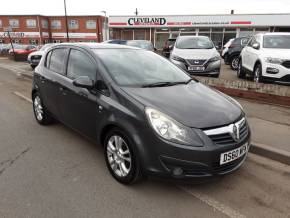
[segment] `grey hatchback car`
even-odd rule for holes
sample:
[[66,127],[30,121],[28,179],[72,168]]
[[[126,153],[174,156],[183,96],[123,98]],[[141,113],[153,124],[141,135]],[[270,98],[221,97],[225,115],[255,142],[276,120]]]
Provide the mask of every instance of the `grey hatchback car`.
[[152,52],[141,49],[121,45],[105,44],[68,44],[56,45],[46,51],[34,73],[32,96],[34,114],[37,122],[42,125],[47,125],[57,120],[86,136],[104,147],[104,157],[109,171],[116,180],[124,184],[131,184],[147,176],[160,176],[164,178],[187,179],[217,176],[232,172],[240,167],[245,161],[250,144],[250,129],[240,104],[228,96],[206,86],[191,78],[188,74],[166,59]]

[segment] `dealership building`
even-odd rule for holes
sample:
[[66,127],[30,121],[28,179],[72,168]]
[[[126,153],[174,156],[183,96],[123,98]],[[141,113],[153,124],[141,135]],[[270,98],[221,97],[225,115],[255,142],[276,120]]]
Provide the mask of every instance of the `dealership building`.
[[175,38],[180,35],[201,35],[210,37],[217,46],[222,47],[229,39],[241,36],[246,36],[261,32],[290,32],[290,14],[228,14],[224,15],[179,15],[137,16],[109,16],[109,34],[111,39],[138,40],[151,40],[156,48],[162,48],[165,41],[169,38]]
[[[66,20],[64,16],[54,16],[32,15],[0,15],[0,43],[9,43],[9,39],[8,34],[6,31],[10,26],[12,30],[10,34],[11,38],[14,43],[31,44],[44,44],[49,42],[53,42],[58,43],[67,41],[67,35]],[[69,16],[67,17],[69,41],[74,42],[99,42],[103,41],[106,36],[106,32],[104,29],[104,24],[106,20],[103,16],[99,16],[93,15],[91,16]]]

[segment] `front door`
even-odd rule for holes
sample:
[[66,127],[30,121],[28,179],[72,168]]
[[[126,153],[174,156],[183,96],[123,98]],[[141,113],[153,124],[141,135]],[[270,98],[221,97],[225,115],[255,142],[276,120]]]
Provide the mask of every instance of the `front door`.
[[91,138],[96,138],[96,130],[98,111],[98,94],[88,90],[89,89],[77,87],[73,85],[73,80],[80,76],[87,76],[95,82],[97,77],[97,66],[95,62],[91,56],[83,50],[70,49],[67,66],[67,77],[64,77],[61,82],[60,93],[60,99],[59,103],[61,115],[63,122],[72,128],[82,133]]

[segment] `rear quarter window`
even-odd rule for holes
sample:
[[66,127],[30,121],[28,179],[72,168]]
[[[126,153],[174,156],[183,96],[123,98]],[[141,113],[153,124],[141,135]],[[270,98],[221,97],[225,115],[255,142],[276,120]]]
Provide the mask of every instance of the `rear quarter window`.
[[63,48],[57,48],[53,50],[52,50],[50,55],[50,57],[48,53],[49,61],[49,66],[48,68],[53,71],[62,75],[65,75],[65,70],[64,70],[66,54],[67,53],[67,49]]

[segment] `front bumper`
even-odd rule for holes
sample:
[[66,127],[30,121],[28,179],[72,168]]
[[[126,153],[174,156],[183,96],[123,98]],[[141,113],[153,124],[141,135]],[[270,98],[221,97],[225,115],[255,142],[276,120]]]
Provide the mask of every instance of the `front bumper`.
[[[140,153],[142,165],[145,174],[159,177],[186,180],[186,179],[207,178],[228,174],[236,170],[241,167],[245,160],[247,155],[247,153],[235,160],[226,164],[220,165],[220,158],[221,154],[238,148],[248,142],[248,151],[250,146],[250,139],[251,133],[248,126],[248,134],[240,141],[234,144],[228,145],[222,145],[214,144],[206,135],[203,139],[205,145],[201,147],[195,147],[187,145],[182,145],[166,141],[156,136],[146,137],[140,140],[139,142],[143,142],[144,149]],[[182,173],[176,173],[179,169]]]
[[[289,83],[290,85],[290,68],[287,68],[282,65],[278,64],[273,64],[264,62],[263,64],[262,62],[262,75],[264,80],[267,80],[275,82]],[[276,73],[270,72],[274,70],[275,70],[279,71]]]
[[209,76],[213,76],[218,75],[220,74],[221,62],[221,60],[211,62],[207,62],[203,65],[200,67],[204,67],[206,68],[202,71],[192,71],[187,69],[189,68],[187,67],[192,66],[187,63],[188,62],[183,62],[177,61],[173,59],[170,59],[173,63],[181,68],[187,72],[192,75]]

